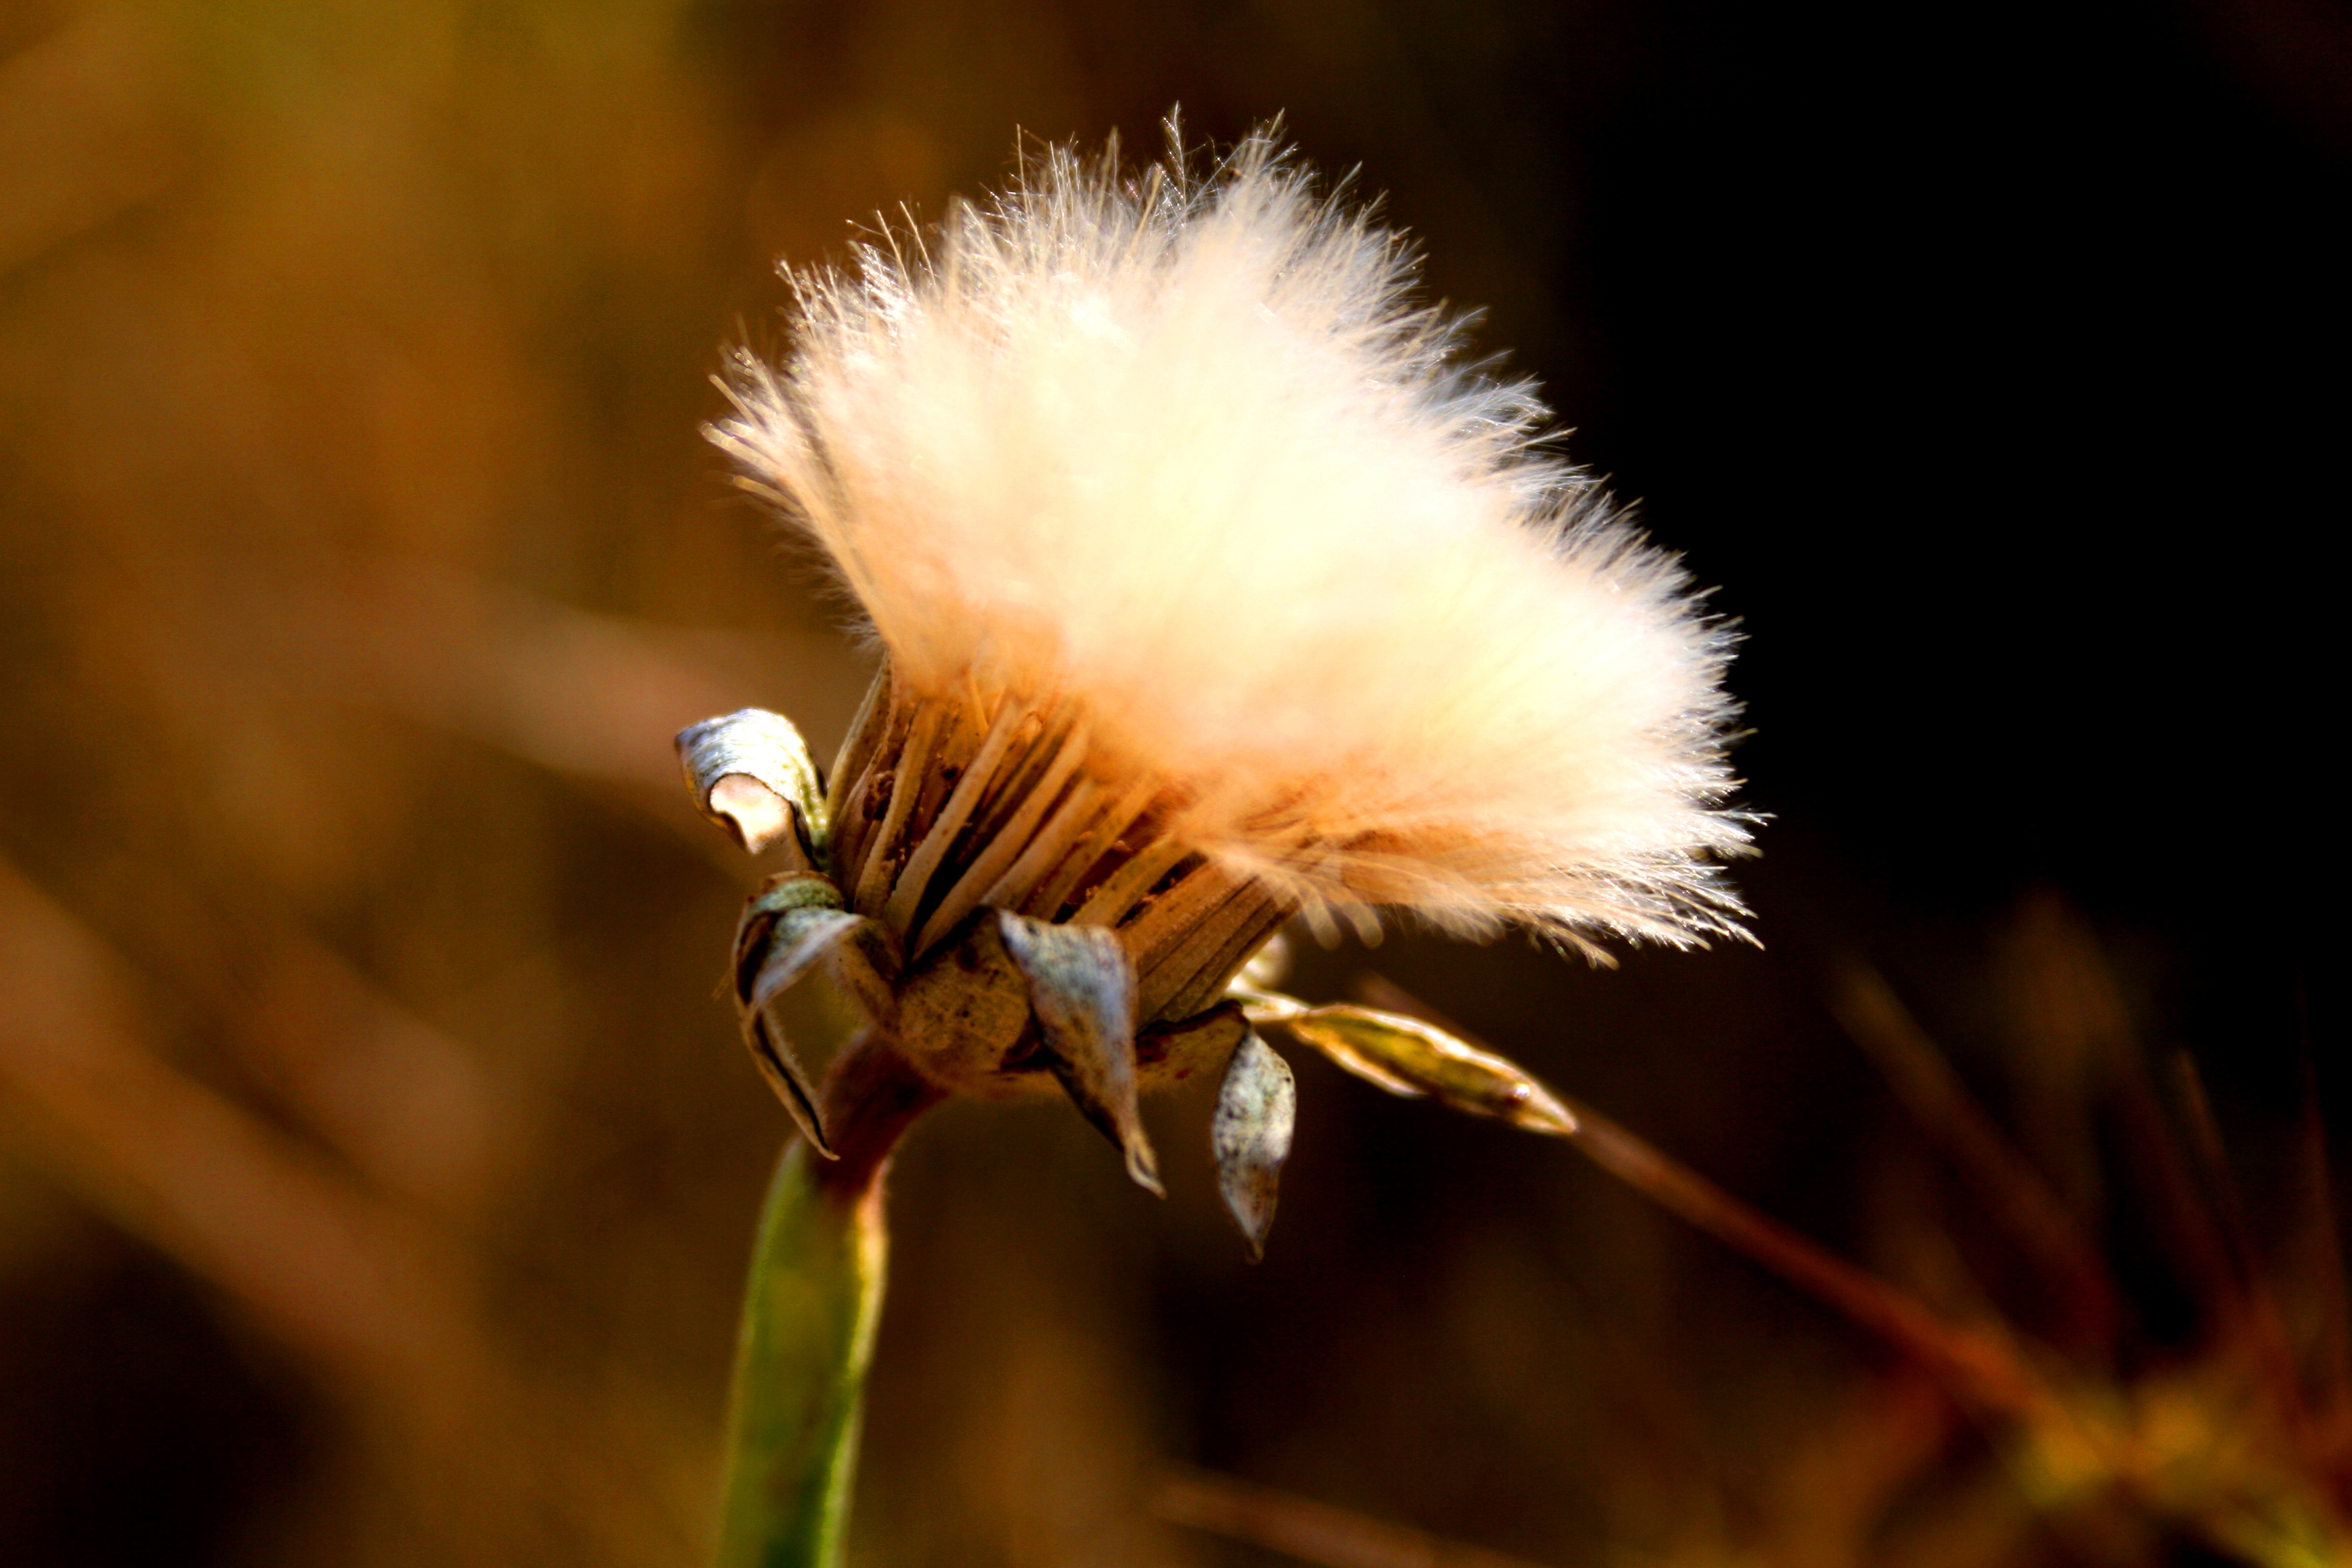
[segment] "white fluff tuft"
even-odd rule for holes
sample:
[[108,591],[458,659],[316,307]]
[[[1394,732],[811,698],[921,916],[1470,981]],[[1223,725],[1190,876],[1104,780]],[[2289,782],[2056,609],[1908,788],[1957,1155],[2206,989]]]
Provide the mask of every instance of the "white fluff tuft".
[[905,679],[940,696],[1000,690],[1080,704],[1094,730],[1087,767],[1160,776],[1175,800],[1168,831],[1302,901],[1403,906],[1458,930],[1519,921],[1573,942],[1600,930],[1680,943],[1739,928],[1713,858],[1746,846],[1724,762],[1726,632],[1700,616],[1679,567],[1609,514],[1592,481],[1534,448],[1545,412],[1529,392],[1460,366],[1457,322],[1412,302],[1413,260],[1400,237],[1321,199],[1266,132],[1200,178],[1180,153],[1138,179],[1056,148],[987,208],[958,205],[917,257],[868,248],[855,276],[800,276],[796,349],[781,374],[743,355],[732,390],[739,412],[711,434],[830,556]]

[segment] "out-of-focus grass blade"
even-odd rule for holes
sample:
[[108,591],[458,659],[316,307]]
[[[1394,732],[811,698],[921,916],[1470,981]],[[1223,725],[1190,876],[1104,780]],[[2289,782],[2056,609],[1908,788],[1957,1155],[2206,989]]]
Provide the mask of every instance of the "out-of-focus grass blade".
[[717,1568],[838,1568],[842,1564],[866,1375],[870,1363],[885,1277],[887,1240],[878,1185],[847,1204],[817,1183],[818,1160],[797,1142],[785,1152],[768,1192],[751,1268],[736,1361],[727,1441],[728,1463]]
[[[1609,1173],[1913,1354],[1970,1401],[2056,1428],[2073,1426],[2058,1397],[1998,1325],[1958,1325],[1715,1185],[1712,1182],[1587,1106],[1569,1100],[1564,1138]],[[1395,1009],[1413,1008],[1425,1027],[1441,1029],[1430,1010],[1401,987],[1375,974],[1360,980],[1361,993]],[[1290,999],[1267,996],[1277,1010],[1303,1006]]]
[[1160,1520],[1247,1544],[1321,1568],[1536,1568],[1532,1563],[1395,1523],[1209,1471],[1169,1465],[1162,1470],[1150,1510]]
[[1867,965],[1850,962],[1836,974],[1830,996],[1831,1010],[1852,1037],[1877,1064],[1917,1122],[1975,1179],[1995,1215],[2029,1252],[2050,1279],[2053,1321],[2066,1344],[2111,1350],[2121,1321],[2121,1305],[2108,1274],[2085,1232],[2042,1173],[2016,1151],[1886,982]]

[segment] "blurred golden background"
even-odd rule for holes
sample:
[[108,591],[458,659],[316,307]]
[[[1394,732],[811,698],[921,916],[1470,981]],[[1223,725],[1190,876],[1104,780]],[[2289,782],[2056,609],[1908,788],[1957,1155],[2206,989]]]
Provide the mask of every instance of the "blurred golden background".
[[[755,873],[688,811],[668,745],[681,723],[751,702],[792,713],[828,753],[866,672],[811,563],[784,552],[698,437],[723,343],[777,342],[775,260],[836,258],[877,211],[923,216],[1003,175],[1020,132],[1155,151],[1167,109],[1222,142],[1270,115],[1424,240],[1433,291],[1486,311],[1477,342],[1544,379],[1580,459],[1609,474],[1745,625],[1750,802],[1775,817],[1742,879],[1766,946],[1592,970],[1515,943],[1306,952],[1297,990],[1337,996],[1374,967],[1706,1174],[2028,1363],[2066,1416],[1972,1404],[1922,1362],[1551,1144],[1402,1103],[1306,1063],[1299,1137],[1267,1263],[1250,1269],[1216,1207],[1197,1102],[1156,1109],[1172,1201],[1146,1199],[1066,1110],[950,1106],[918,1132],[895,1175],[896,1250],[852,1557],[881,1565],[1983,1564],[2327,1562],[2352,1479],[2332,1191],[2312,1116],[2345,1102],[2320,788],[2334,591],[2317,552],[2346,514],[2333,385],[2346,363],[2352,17],[2336,0],[1774,10],[1698,0],[1225,0],[1200,5],[759,0],[12,0],[0,37],[0,1564],[692,1564],[708,1547],[725,1373],[754,1207],[787,1128],[717,994],[736,901]],[[1958,1069],[1941,1078],[1897,997]]]

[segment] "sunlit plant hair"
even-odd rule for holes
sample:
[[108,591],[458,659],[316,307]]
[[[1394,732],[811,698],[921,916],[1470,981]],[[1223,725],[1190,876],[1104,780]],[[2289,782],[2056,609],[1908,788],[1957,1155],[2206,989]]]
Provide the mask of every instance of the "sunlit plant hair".
[[1538,445],[1547,415],[1529,389],[1462,364],[1459,321],[1413,300],[1413,252],[1401,237],[1316,191],[1264,132],[1202,176],[1179,154],[1139,177],[1056,147],[992,204],[957,206],[935,237],[866,247],[854,272],[801,274],[794,353],[781,372],[743,357],[719,440],[835,564],[911,693],[923,698],[1064,710],[1087,726],[1085,771],[1112,790],[1151,780],[1153,828],[1299,904],[1394,905],[1468,931],[1517,921],[1567,938],[1602,931],[1675,942],[1728,927],[1732,906],[1710,858],[1743,844],[1720,752],[1727,636],[1694,607],[1679,569],[1612,515],[1594,483]]
[[[761,1225],[737,1371],[722,1564],[837,1564],[861,1384],[881,1293],[881,1171],[904,1128],[942,1096],[1063,1093],[1120,1149],[1137,1183],[1160,1188],[1138,1091],[1207,1071],[1220,1075],[1210,1133],[1221,1192],[1254,1257],[1264,1247],[1294,1128],[1295,1081],[1259,1029],[1309,1047],[1378,1086],[1565,1136],[1576,1116],[1517,1066],[1411,1016],[1280,995],[1251,963],[1286,920],[1370,925],[1386,909],[1475,934],[1514,923],[1599,957],[1607,935],[1685,944],[1741,931],[1717,862],[1747,843],[1724,762],[1726,633],[1699,612],[1678,567],[1613,515],[1594,483],[1549,452],[1535,395],[1461,362],[1460,322],[1414,300],[1412,255],[1399,237],[1325,196],[1264,132],[1203,172],[1177,146],[1144,174],[1051,149],[990,205],[956,205],[935,234],[894,234],[859,252],[855,269],[795,275],[794,347],[781,369],[740,353],[714,438],[831,563],[879,643],[883,667],[826,779],[783,718],[752,710],[689,727],[678,748],[696,802],[749,847],[784,854],[738,923],[733,978],[746,1043],[807,1139],[780,1167]],[[774,1004],[822,965],[866,1024],[813,1088]]]

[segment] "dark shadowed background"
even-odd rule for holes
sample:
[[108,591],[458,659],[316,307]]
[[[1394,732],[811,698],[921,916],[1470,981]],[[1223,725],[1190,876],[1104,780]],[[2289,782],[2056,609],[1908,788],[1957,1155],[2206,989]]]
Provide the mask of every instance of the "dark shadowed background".
[[[1612,973],[1513,942],[1305,952],[1297,988],[1334,997],[1373,967],[1713,1178],[1958,1319],[2033,1327],[2039,1295],[1827,1002],[1855,962],[1881,972],[2105,1251],[2137,1316],[2100,1377],[2193,1368],[2218,1336],[2122,1195],[2147,1142],[2102,1110],[2133,1038],[2165,1085],[2184,1047],[2203,1071],[2259,1252],[2322,1279],[2293,1131],[2312,1100],[2352,1115],[2334,934],[2339,809],[2320,757],[2336,718],[2352,142],[2352,13],[2339,0],[1790,7],[1656,0],[1245,0],[1197,5],[559,0],[18,0],[0,12],[0,1562],[26,1568],[143,1564],[692,1564],[708,1547],[724,1376],[752,1212],[788,1123],[744,1058],[717,990],[737,900],[756,874],[688,812],[667,747],[681,723],[750,702],[793,713],[829,753],[866,670],[810,563],[786,555],[698,436],[724,342],[778,341],[775,260],[835,258],[879,208],[926,217],[1006,173],[1017,132],[1158,152],[1163,113],[1221,142],[1269,117],[1423,240],[1432,292],[1485,312],[1475,342],[1547,384],[1576,458],[1607,476],[1742,624],[1748,801],[1772,819],[1741,873],[1764,949],[1633,956]],[[898,1245],[852,1556],[876,1567],[1275,1564],[1270,1529],[1314,1562],[1821,1565],[2241,1562],[2095,1480],[2053,1493],[2017,1438],[1859,1328],[1549,1142],[1401,1101],[1307,1061],[1298,1140],[1267,1262],[1252,1269],[1216,1209],[1197,1095],[1155,1111],[1173,1197],[1154,1204],[1067,1110],[950,1107],[918,1132],[897,1171]],[[2316,1343],[2326,1313],[2286,1289],[2286,1330]]]

